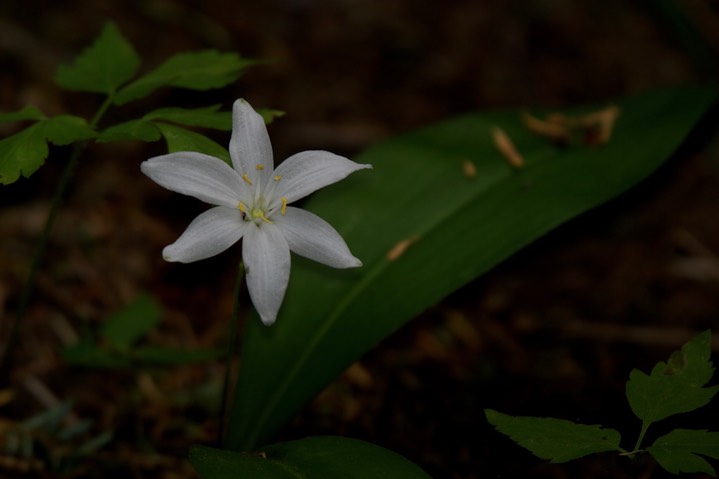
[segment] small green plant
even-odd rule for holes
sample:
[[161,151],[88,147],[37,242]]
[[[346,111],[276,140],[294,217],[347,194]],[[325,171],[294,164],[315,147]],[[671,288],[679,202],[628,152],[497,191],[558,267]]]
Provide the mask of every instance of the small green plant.
[[[72,151],[57,185],[49,214],[34,253],[25,285],[18,300],[17,313],[10,329],[9,338],[0,356],[0,378],[8,368],[18,328],[24,316],[37,271],[64,195],[78,166],[80,156],[87,142],[106,143],[131,140],[150,142],[165,139],[169,152],[189,150],[211,154],[229,161],[229,155],[226,149],[193,128],[206,128],[227,131],[232,127],[231,111],[221,111],[219,105],[188,109],[175,107],[152,110],[141,117],[113,125],[103,125],[102,121],[110,107],[117,107],[146,96],[163,87],[174,87],[192,90],[205,90],[223,87],[233,82],[257,61],[245,58],[234,52],[224,53],[213,50],[180,53],[171,57],[155,68],[137,77],[141,62],[140,57],[114,24],[108,22],[93,43],[72,62],[60,67],[55,78],[57,85],[63,89],[102,95],[103,99],[91,120],[70,114],[49,117],[33,105],[28,105],[16,112],[0,113],[0,123],[19,122],[29,123],[26,127],[0,141],[0,185],[10,185],[22,177],[29,178],[42,166],[50,153],[50,145],[73,145]],[[261,110],[264,120],[269,121],[281,112],[269,110]]]
[[[49,157],[51,145],[73,145],[35,251],[0,361],[0,381],[4,376],[37,270],[63,196],[87,142],[165,141],[169,153],[142,162],[142,171],[161,186],[211,204],[162,255],[169,261],[191,262],[217,255],[241,241],[243,249],[235,283],[218,432],[219,449],[198,445],[190,450],[190,461],[203,479],[317,477],[336,479],[394,478],[425,479],[429,476],[416,465],[387,449],[354,439],[326,436],[272,443],[277,434],[301,408],[354,361],[403,324],[558,225],[618,195],[650,174],[675,151],[718,96],[713,88],[671,88],[620,99],[607,111],[611,117],[599,148],[554,137],[529,126],[515,109],[471,113],[386,141],[350,160],[318,149],[299,153],[275,165],[266,125],[280,112],[254,109],[243,98],[236,101],[232,112],[214,104],[197,108],[163,107],[109,126],[102,123],[107,111],[166,87],[205,90],[229,85],[257,61],[212,50],[180,53],[138,77],[141,59],[111,22],[88,49],[58,71],[56,82],[63,89],[102,95],[97,112],[89,119],[69,114],[49,117],[33,105],[0,116],[0,122],[26,122],[27,127],[0,141],[0,184],[10,184],[34,174]],[[701,456],[719,457],[719,433],[678,428],[640,450],[649,425],[666,417],[698,408],[711,400],[717,389],[704,387],[712,375],[707,331],[649,374],[633,371],[626,391],[632,408],[643,423],[636,446],[629,452],[621,448],[618,431],[546,418],[516,418],[487,410],[487,418],[499,429],[541,457],[560,462],[605,450],[633,455],[648,451],[666,470],[715,472]],[[150,365],[167,365],[217,358],[219,351],[185,351],[149,346],[148,336],[161,320],[162,307],[148,296],[141,296],[63,353],[71,365],[130,369]],[[62,410],[44,428],[64,440],[72,436],[80,454],[57,456],[53,463],[65,464],[84,457],[110,440],[109,433],[95,437],[56,427]],[[241,289],[245,283],[254,308],[244,325],[239,369],[232,389],[229,365],[237,354]],[[32,423],[13,437],[14,456],[32,458]],[[195,130],[205,128],[230,132],[229,150]],[[373,166],[373,175],[349,174]],[[338,269],[319,268],[310,259]],[[302,198],[302,209],[291,205]]]
[[66,347],[63,351],[63,357],[70,364],[92,368],[125,369],[134,369],[142,367],[168,366],[202,362],[218,359],[224,355],[224,351],[220,349],[192,349],[146,344],[147,337],[158,325],[164,312],[161,304],[150,295],[141,294],[122,309],[109,316],[100,325],[96,334],[88,333],[75,344]]
[[658,438],[649,446],[643,447],[645,435],[651,424],[675,415],[696,410],[708,404],[719,389],[719,386],[705,387],[712,377],[714,368],[710,360],[711,346],[711,331],[704,331],[671,355],[668,361],[656,364],[649,375],[637,369],[632,370],[626,386],[627,398],[633,413],[643,422],[636,443],[630,451],[620,447],[621,436],[618,431],[596,425],[584,425],[561,419],[534,417],[515,417],[489,409],[484,410],[488,421],[500,432],[506,435],[538,457],[556,463],[566,462],[594,453],[614,451],[626,456],[648,453],[667,471],[674,474],[702,472],[716,477],[716,471],[702,456],[719,460],[719,432],[693,429],[676,429]]

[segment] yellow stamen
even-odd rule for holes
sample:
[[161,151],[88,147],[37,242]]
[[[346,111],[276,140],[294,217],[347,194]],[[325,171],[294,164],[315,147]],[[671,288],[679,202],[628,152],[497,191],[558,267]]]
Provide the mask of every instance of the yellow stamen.
[[257,164],[256,167],[257,170],[264,170],[265,166],[261,164]]
[[281,180],[281,176],[277,175],[275,176],[274,177],[274,181],[279,181]]
[[264,222],[271,224],[273,223],[272,221],[265,217],[265,212],[259,209],[254,209],[252,212],[252,217],[256,219],[258,218]]
[[281,210],[281,215],[285,216],[287,205],[287,201],[286,197],[282,197],[281,199],[282,203]]
[[244,214],[248,213],[247,212],[245,205],[241,202],[239,202],[237,208]]
[[247,182],[250,186],[251,185],[253,184],[249,177],[247,173],[246,173],[242,175],[243,180]]

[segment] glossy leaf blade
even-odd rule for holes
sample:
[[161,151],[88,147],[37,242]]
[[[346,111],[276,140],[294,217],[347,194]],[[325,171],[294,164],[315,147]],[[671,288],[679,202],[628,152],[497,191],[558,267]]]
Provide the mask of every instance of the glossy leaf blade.
[[116,26],[111,22],[106,24],[101,33],[91,46],[84,50],[71,65],[61,65],[56,76],[57,83],[66,89],[107,94],[111,94],[133,77],[139,66],[140,60],[133,47],[122,35]]
[[[679,145],[716,97],[713,89],[673,89],[632,96],[618,103],[621,111],[609,143],[600,148],[577,145],[562,149],[525,129],[516,110],[472,114],[390,140],[359,155],[354,161],[374,164],[374,170],[361,172],[316,194],[305,206],[335,226],[364,267],[352,270],[335,270],[294,257],[289,287],[276,324],[267,329],[254,317],[247,324],[230,433],[230,445],[246,450],[266,441],[322,388],[362,354],[414,316],[555,227],[627,190],[657,168]],[[491,129],[497,125],[504,129],[524,157],[526,166],[519,172],[510,167],[491,141]]]
[[597,425],[584,425],[561,419],[533,417],[515,417],[487,409],[485,413],[488,420],[498,431],[506,435],[541,459],[546,459],[556,463],[567,462],[590,454],[611,451],[620,451],[620,445],[621,436],[616,430],[603,428]]
[[311,478],[334,479],[431,479],[428,475],[418,466],[398,454],[370,443],[354,439],[329,436],[320,436],[271,445],[254,454],[215,449],[201,446],[194,446],[190,453],[190,460],[202,479],[232,479],[241,478],[264,479],[296,479]]

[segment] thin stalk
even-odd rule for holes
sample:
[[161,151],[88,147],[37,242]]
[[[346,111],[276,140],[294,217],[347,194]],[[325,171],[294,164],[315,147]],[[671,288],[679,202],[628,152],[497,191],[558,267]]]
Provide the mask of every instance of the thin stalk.
[[634,452],[639,451],[639,449],[646,433],[651,423],[650,421],[643,421],[642,423],[642,427],[638,438],[634,448]]
[[[30,268],[19,299],[16,314],[10,326],[6,345],[0,357],[0,384],[5,383],[10,369],[11,357],[18,337],[20,324],[25,316],[30,296],[35,283],[35,278],[40,264],[44,255],[48,240],[53,228],[60,207],[67,189],[79,163],[79,158],[85,143],[75,143],[68,162],[65,166],[58,184],[54,192],[49,213],[44,225],[42,232],[33,252]],[[95,128],[107,110],[112,104],[114,95],[110,94],[99,107],[90,123],[91,128]]]
[[235,284],[233,290],[233,306],[230,327],[229,341],[227,347],[226,366],[221,399],[220,412],[218,431],[218,443],[226,448],[225,425],[228,418],[229,411],[227,410],[232,392],[230,386],[231,373],[233,361],[238,353],[239,315],[239,298],[241,286],[244,278],[245,270],[244,264],[240,260]]
[[16,314],[11,324],[5,349],[0,360],[0,382],[4,382],[10,367],[10,356],[17,340],[20,324],[24,318],[39,266],[44,255],[45,250],[66,190],[77,166],[81,150],[81,145],[75,144],[71,156],[63,171],[59,182],[53,196],[50,210],[39,239],[33,251],[29,272],[20,295]]

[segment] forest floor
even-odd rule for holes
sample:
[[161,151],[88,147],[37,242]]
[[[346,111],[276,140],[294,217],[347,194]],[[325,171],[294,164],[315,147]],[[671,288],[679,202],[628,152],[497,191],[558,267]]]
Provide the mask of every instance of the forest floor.
[[[624,95],[671,85],[716,82],[719,62],[719,6],[704,1],[626,3],[618,0],[503,2],[273,0],[265,2],[88,1],[47,2],[28,0],[0,5],[0,111],[15,111],[30,102],[48,114],[91,115],[97,105],[94,96],[62,93],[52,82],[57,65],[70,60],[97,35],[106,20],[112,19],[141,55],[147,68],[182,50],[213,48],[271,60],[250,70],[236,85],[207,94],[165,91],[120,110],[112,121],[154,106],[221,103],[227,108],[237,96],[288,113],[269,128],[277,159],[305,149],[327,149],[350,157],[385,138],[467,112],[499,107],[600,105]],[[599,455],[560,465],[540,461],[493,430],[484,420],[483,408],[496,408],[511,414],[553,416],[621,429],[632,443],[639,426],[625,401],[624,386],[632,367],[647,370],[700,331],[716,327],[719,320],[719,130],[715,110],[666,165],[634,190],[564,225],[431,308],[373,349],[326,389],[279,435],[282,440],[317,434],[340,434],[367,440],[406,455],[436,478],[633,478],[665,477],[653,462]],[[46,436],[30,438],[34,448],[25,464],[1,458],[0,477],[22,476],[23,466],[39,477],[196,478],[186,458],[189,444],[212,443],[217,431],[217,402],[225,368],[221,361],[158,369],[82,368],[64,361],[62,352],[142,293],[152,294],[163,306],[162,324],[146,340],[152,344],[200,349],[221,346],[228,328],[235,263],[222,256],[191,266],[164,263],[160,253],[204,206],[161,189],[140,174],[139,162],[161,152],[163,146],[129,143],[111,147],[94,146],[86,150],[52,234],[14,355],[14,367],[0,394],[0,439],[10,451],[9,432],[25,420],[72,400],[68,422],[93,421],[88,438],[112,431],[113,440],[60,475],[43,462],[78,445]],[[30,178],[0,189],[0,337],[3,343],[68,150],[54,149],[46,165]]]

